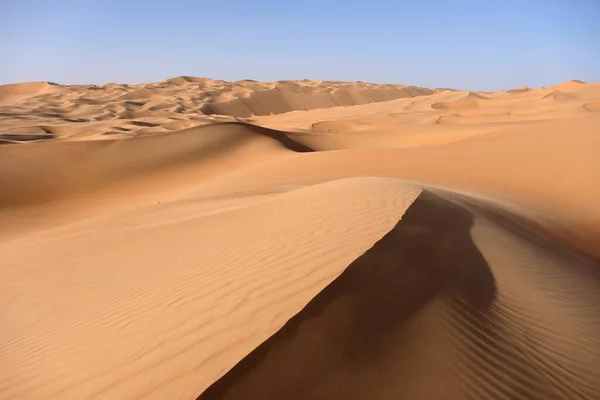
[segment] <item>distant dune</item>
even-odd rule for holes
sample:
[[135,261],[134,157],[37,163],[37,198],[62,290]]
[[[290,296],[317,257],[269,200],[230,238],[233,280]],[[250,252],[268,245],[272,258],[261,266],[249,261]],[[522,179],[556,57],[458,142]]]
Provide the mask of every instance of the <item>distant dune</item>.
[[247,80],[232,82],[185,76],[181,76],[154,83],[135,85],[106,84],[102,86],[88,85],[62,86],[45,82],[35,82],[0,86],[0,104],[4,104],[3,112],[10,117],[8,123],[0,122],[0,133],[9,134],[18,129],[21,136],[11,138],[18,141],[28,128],[33,133],[48,126],[67,125],[64,136],[74,139],[99,138],[106,135],[113,139],[149,133],[169,132],[187,127],[216,122],[241,120],[256,116],[278,114],[292,111],[357,105],[432,94],[438,90],[410,86],[369,84],[361,82],[301,81],[262,82]]
[[258,116],[283,113],[298,110],[307,110],[340,106],[350,106],[391,100],[401,98],[434,94],[434,90],[412,87],[378,87],[374,85],[354,87],[350,84],[348,88],[342,86],[334,90],[330,90],[324,94],[320,94],[319,89],[323,90],[319,86],[315,87],[298,86],[297,84],[279,84],[272,89],[252,92],[249,96],[225,102],[214,102],[208,103],[203,107],[203,111],[208,114],[221,114],[242,117]]
[[578,97],[574,94],[569,92],[565,92],[556,90],[549,93],[543,96],[542,99],[550,99],[562,101],[567,101],[572,100],[577,98]]
[[50,82],[26,82],[28,83],[23,83],[0,85],[0,105],[3,104],[19,101],[25,98],[50,92],[56,88],[57,84]]
[[468,109],[480,107],[480,102],[485,99],[482,95],[475,93],[468,93],[467,95],[459,99],[453,101],[447,102],[440,102],[434,103],[430,106],[434,109],[441,110]]
[[563,90],[567,91],[572,90],[577,90],[582,88],[586,86],[586,82],[579,80],[571,80],[566,82],[552,86],[551,85],[550,89],[557,90]]
[[507,90],[507,93],[514,94],[523,93],[532,90],[532,89],[526,86],[523,86],[518,88]]
[[338,399],[525,400],[600,399],[600,130],[600,85],[573,81],[543,89],[520,88],[488,93],[334,81],[231,82],[183,76],[149,84],[62,85],[40,82],[0,86],[0,368],[0,399],[274,399]]

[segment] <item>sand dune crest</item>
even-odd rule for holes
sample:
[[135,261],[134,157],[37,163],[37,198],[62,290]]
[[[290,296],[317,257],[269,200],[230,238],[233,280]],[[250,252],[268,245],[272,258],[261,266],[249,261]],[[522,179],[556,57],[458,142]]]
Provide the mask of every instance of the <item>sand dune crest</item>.
[[457,100],[446,102],[440,102],[434,103],[430,106],[434,109],[439,110],[467,109],[476,108],[480,107],[480,102],[486,98],[476,93],[470,93],[465,96]]
[[526,86],[523,86],[518,88],[507,90],[506,92],[510,94],[516,94],[528,92],[532,90],[532,89]]
[[[214,208],[196,201],[193,193],[182,193],[176,198],[140,207],[133,202],[129,211],[65,226],[49,236],[43,232],[0,244],[5,261],[0,271],[3,282],[14,282],[1,293],[2,318],[11,324],[0,324],[0,357],[13,366],[10,371],[3,370],[0,398],[157,398],[187,398],[194,397],[273,333],[356,258],[393,226],[420,191],[395,180],[368,178],[331,182],[253,201]],[[63,270],[48,270],[45,259],[52,254],[61,254]],[[33,306],[48,317],[40,318],[25,311]],[[35,240],[36,247],[24,255],[23,248]],[[75,342],[68,333],[75,330],[79,339]],[[36,288],[29,300],[22,296]],[[139,287],[161,289],[137,291]],[[246,327],[243,332],[238,329],[240,322]],[[81,251],[68,251],[74,245]],[[24,358],[35,362],[20,363]],[[237,244],[232,250],[229,240]],[[127,257],[112,257],[127,253]]]
[[562,101],[567,101],[572,100],[578,98],[575,94],[567,92],[559,91],[558,90],[549,93],[543,96],[542,99],[552,99]]
[[27,82],[24,83],[0,85],[0,104],[4,104],[21,100],[25,98],[47,93],[53,90],[57,85],[56,83],[48,82]]
[[580,89],[586,85],[586,82],[579,80],[569,80],[569,81],[549,87],[549,89],[569,91],[572,90],[576,90]]

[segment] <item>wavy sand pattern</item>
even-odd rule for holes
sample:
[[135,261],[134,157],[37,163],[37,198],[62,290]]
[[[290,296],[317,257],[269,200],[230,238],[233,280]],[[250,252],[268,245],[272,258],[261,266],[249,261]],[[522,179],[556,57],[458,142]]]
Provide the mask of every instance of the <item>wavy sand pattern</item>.
[[325,81],[227,82],[188,76],[142,85],[66,86],[39,82],[0,86],[0,280],[0,399],[376,399],[600,399],[600,185],[600,85],[573,81],[543,89],[520,88],[492,93]]

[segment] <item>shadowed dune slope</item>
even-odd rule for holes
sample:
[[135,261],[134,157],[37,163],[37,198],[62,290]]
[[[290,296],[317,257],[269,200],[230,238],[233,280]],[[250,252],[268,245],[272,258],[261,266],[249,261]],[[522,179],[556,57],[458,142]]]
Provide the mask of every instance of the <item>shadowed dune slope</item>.
[[[201,395],[197,399],[282,399],[336,398],[355,399],[373,398],[464,399],[468,398],[553,399],[594,399],[600,396],[600,342],[600,271],[567,255],[553,252],[551,244],[527,242],[527,235],[496,223],[464,206],[429,192],[423,192],[409,208],[400,222],[368,251],[352,263],[346,270],[282,328]],[[555,324],[560,317],[560,328],[547,329]],[[570,284],[576,285],[582,290],[576,294]],[[559,299],[567,300],[558,309]]]
[[[113,185],[155,173],[191,164],[207,163],[213,160],[227,158],[232,165],[239,167],[250,162],[260,162],[269,159],[268,154],[312,151],[308,147],[295,141],[282,132],[243,123],[216,124],[182,130],[174,134],[141,137],[118,141],[103,141],[42,143],[34,147],[0,147],[0,186],[12,189],[0,192],[0,206],[4,209],[42,203],[47,201]],[[77,166],[76,170],[72,167],[74,162]],[[210,169],[210,164],[205,168]]]
[[435,103],[431,105],[432,108],[438,110],[451,110],[468,109],[475,108],[479,107],[482,100],[486,100],[482,96],[475,93],[470,93],[465,96],[457,100],[452,101],[448,102],[441,102]]
[[532,90],[532,89],[526,86],[525,86],[517,88],[508,90],[506,92],[510,94],[517,94],[527,92]]

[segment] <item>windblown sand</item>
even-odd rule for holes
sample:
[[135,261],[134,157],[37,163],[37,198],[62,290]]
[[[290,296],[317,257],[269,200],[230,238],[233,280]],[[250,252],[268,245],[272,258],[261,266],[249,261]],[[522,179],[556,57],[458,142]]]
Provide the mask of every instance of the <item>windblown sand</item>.
[[66,86],[44,82],[0,86],[0,316],[0,399],[600,399],[600,85],[573,81],[542,89],[519,88],[492,93],[325,81],[226,82],[187,76],[143,85]]

